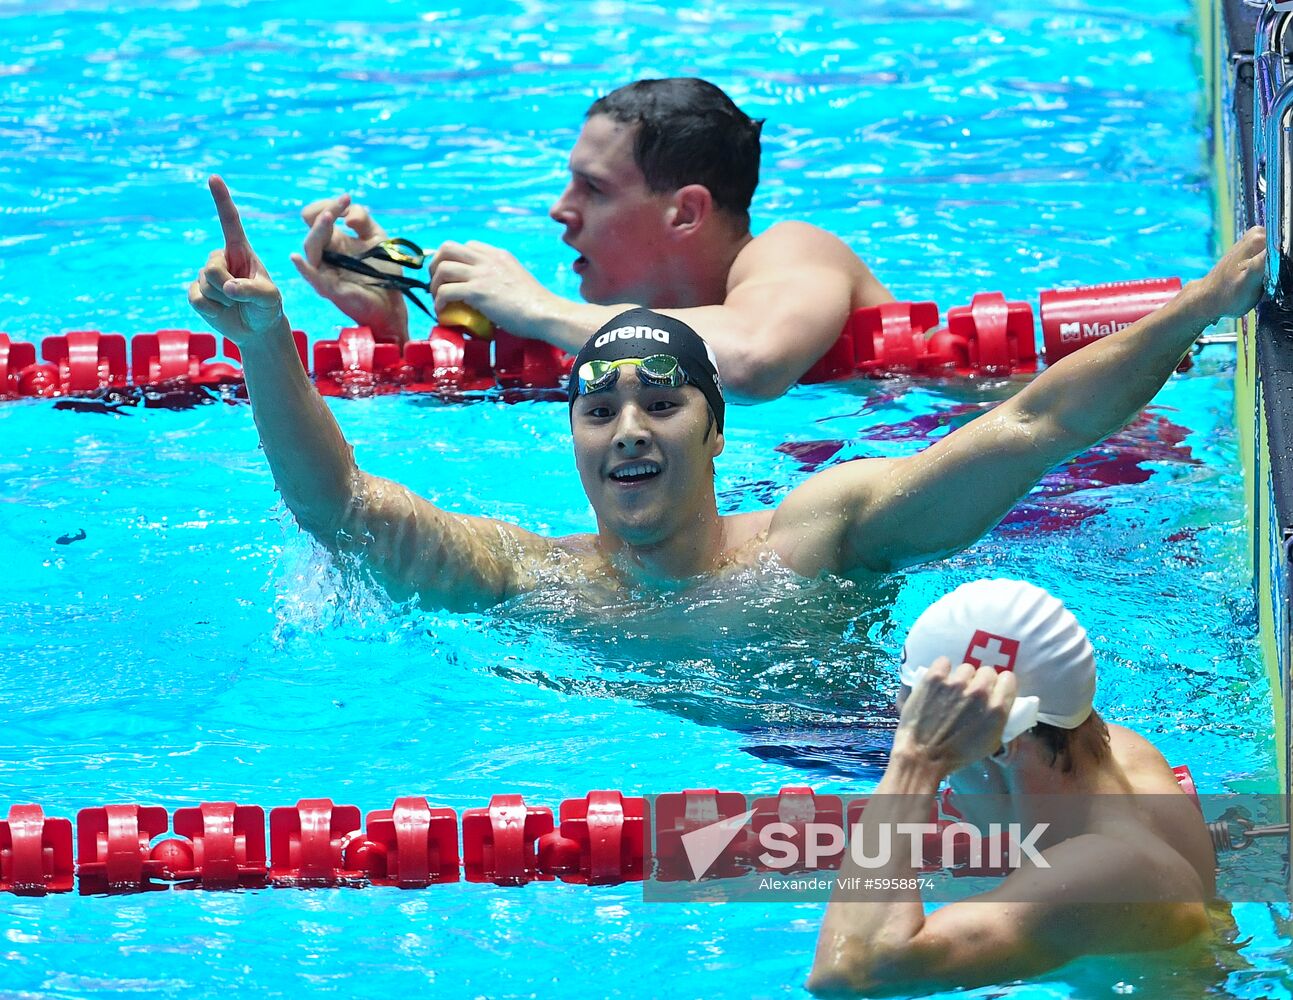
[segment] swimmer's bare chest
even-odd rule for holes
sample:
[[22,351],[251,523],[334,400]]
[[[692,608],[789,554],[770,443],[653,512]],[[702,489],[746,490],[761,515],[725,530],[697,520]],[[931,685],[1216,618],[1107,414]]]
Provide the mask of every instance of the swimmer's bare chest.
[[[630,550],[609,555],[596,534],[580,534],[552,540],[550,553],[541,560],[531,560],[523,576],[522,591],[554,587],[564,589],[597,600],[643,583],[633,572],[633,556]],[[675,582],[682,588],[701,582],[709,582],[752,568],[776,551],[769,541],[769,529],[774,513],[770,510],[725,516],[722,520],[724,532],[720,554],[711,569],[693,576],[673,581],[659,580],[663,590]]]

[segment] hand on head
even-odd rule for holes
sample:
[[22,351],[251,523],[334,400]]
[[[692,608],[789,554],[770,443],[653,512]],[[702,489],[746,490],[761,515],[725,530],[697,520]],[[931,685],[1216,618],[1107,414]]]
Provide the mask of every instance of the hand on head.
[[934,661],[903,707],[894,741],[894,754],[911,753],[938,767],[944,776],[968,764],[989,756],[1000,748],[1003,730],[1017,691],[1016,678],[1008,671],[999,673],[992,667],[975,667],[967,663],[953,668],[947,658],[941,657]]
[[243,229],[238,211],[223,180],[213,175],[208,184],[217,209],[224,238],[225,248],[210,253],[206,265],[189,288],[189,301],[194,310],[217,331],[240,345],[248,339],[265,333],[283,320],[281,295],[254,251]]
[[[313,202],[302,211],[302,218],[309,227],[302,254],[292,254],[290,259],[300,274],[319,295],[330,301],[355,322],[370,328],[378,340],[402,342],[407,338],[407,312],[400,291],[376,284],[370,279],[350,271],[327,264],[323,259],[324,250],[328,250],[356,257],[388,238],[386,231],[376,223],[365,207],[353,204],[348,193]],[[335,226],[338,219],[343,219],[354,235],[350,235]],[[384,266],[380,260],[372,259],[365,262],[379,270]],[[395,265],[388,265],[393,274],[401,269]]]

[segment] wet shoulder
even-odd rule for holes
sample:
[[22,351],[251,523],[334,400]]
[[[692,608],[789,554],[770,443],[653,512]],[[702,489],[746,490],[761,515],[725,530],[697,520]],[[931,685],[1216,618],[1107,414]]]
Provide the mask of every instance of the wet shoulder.
[[1169,763],[1151,742],[1129,729],[1111,724],[1109,728],[1111,752],[1126,781],[1135,795],[1142,822],[1196,872],[1209,893],[1215,888],[1215,856],[1205,823],[1195,803],[1183,792]]
[[582,533],[543,540],[545,544],[519,555],[517,572],[518,590],[523,593],[554,588],[584,590],[614,589],[617,585],[611,567],[597,541],[597,535],[590,533]]
[[750,241],[738,254],[729,273],[729,290],[745,281],[760,280],[771,269],[782,273],[790,262],[799,262],[819,267],[844,269],[858,288],[871,277],[867,268],[851,248],[835,235],[815,225],[797,221],[785,221],[774,225]]
[[1134,792],[1141,794],[1169,794],[1179,791],[1179,784],[1170,764],[1150,741],[1131,730],[1115,724],[1108,724],[1111,752]]
[[724,537],[722,570],[755,566],[771,552],[768,543],[769,530],[775,509],[770,508],[765,510],[728,515],[723,518]]

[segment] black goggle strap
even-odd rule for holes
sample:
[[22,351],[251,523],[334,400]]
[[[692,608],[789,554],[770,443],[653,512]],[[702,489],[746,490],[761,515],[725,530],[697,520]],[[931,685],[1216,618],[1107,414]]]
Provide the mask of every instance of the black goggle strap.
[[382,287],[396,288],[425,314],[431,316],[430,310],[413,293],[414,289],[431,292],[430,282],[411,277],[382,270],[364,262],[368,258],[377,258],[408,268],[420,268],[425,260],[425,254],[418,246],[410,241],[401,239],[391,239],[378,244],[357,257],[330,250],[324,250],[322,257],[324,263],[373,279],[371,283]]

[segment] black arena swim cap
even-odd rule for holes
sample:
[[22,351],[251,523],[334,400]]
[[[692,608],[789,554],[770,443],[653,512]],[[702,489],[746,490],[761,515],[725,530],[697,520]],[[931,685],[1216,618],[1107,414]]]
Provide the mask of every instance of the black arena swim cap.
[[638,307],[621,313],[605,324],[587,340],[579,352],[571,369],[568,397],[571,409],[579,396],[579,367],[591,360],[617,361],[627,358],[644,358],[654,355],[665,355],[675,358],[689,379],[704,395],[714,416],[718,432],[723,432],[725,404],[715,358],[707,343],[691,328],[681,321],[646,308]]

